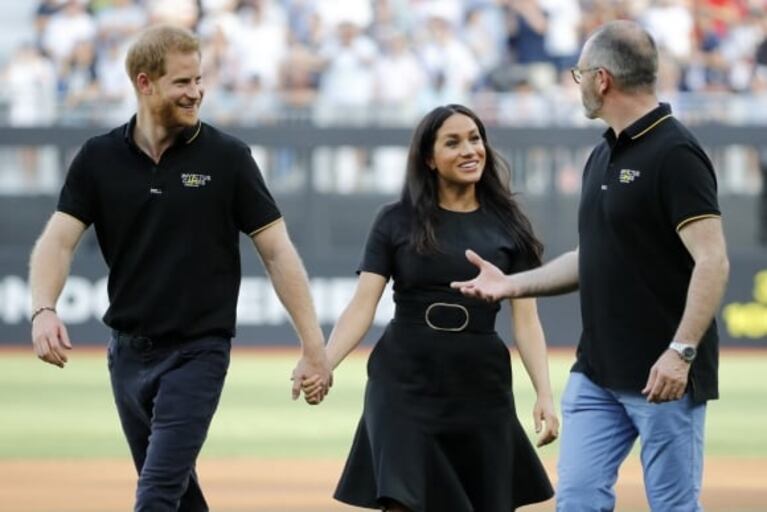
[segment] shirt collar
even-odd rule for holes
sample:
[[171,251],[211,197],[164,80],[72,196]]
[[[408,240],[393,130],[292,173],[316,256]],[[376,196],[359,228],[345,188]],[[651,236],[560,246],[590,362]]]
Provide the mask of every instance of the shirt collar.
[[651,131],[660,124],[672,116],[671,106],[667,103],[660,103],[657,107],[640,118],[626,128],[621,133],[617,139],[611,127],[602,134],[606,141],[612,146],[616,143],[618,139],[624,139],[635,140],[640,138]]
[[[200,134],[202,127],[202,123],[199,119],[198,122],[195,126],[188,127],[183,130],[182,131],[176,143],[183,141],[183,143],[188,144],[192,143]],[[124,125],[123,134],[124,141],[130,145],[135,147],[136,145],[133,138],[133,134],[137,120],[136,114],[134,114],[129,121],[129,122]]]

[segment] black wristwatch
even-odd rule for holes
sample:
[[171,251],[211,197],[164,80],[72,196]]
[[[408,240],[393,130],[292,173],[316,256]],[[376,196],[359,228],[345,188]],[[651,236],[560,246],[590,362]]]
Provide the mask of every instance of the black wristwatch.
[[697,351],[695,346],[683,343],[677,342],[670,342],[669,349],[673,350],[678,353],[682,360],[688,363],[692,363],[697,355]]

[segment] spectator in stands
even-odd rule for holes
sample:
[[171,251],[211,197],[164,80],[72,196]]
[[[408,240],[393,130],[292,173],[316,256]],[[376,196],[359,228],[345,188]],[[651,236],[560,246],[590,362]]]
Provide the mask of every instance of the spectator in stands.
[[60,63],[59,86],[65,104],[67,108],[67,117],[77,118],[83,115],[87,118],[99,95],[99,85],[96,73],[96,53],[92,42],[88,40],[81,40],[75,44],[69,57]]
[[761,19],[767,17],[765,11],[748,11],[742,18],[740,22],[731,26],[722,42],[721,51],[723,58],[727,64],[728,70],[728,82],[731,90],[737,92],[746,92],[750,90],[754,69],[754,59],[758,46],[767,34],[762,26]]
[[762,39],[758,44],[753,58],[754,62],[754,73],[752,81],[752,87],[757,91],[764,93],[767,89],[767,13],[762,13],[760,24],[762,31]]
[[457,37],[455,28],[451,24],[450,20],[440,15],[436,15],[428,18],[426,38],[422,41],[417,41],[416,52],[420,59],[429,78],[429,86],[425,93],[425,97],[433,96],[434,100],[433,105],[423,101],[425,111],[429,111],[437,105],[454,102],[460,103],[465,102],[480,76],[480,68],[476,58],[466,44]]
[[196,26],[199,21],[200,17],[199,5],[197,0],[146,0],[145,4],[149,20],[151,24],[158,24],[165,23],[180,26],[191,30]]
[[508,24],[508,44],[516,62],[523,64],[548,62],[550,59],[544,47],[544,38],[548,23],[546,15],[538,0],[509,0],[508,5],[509,10],[507,14]]
[[287,110],[288,118],[308,119],[317,98],[321,73],[324,64],[322,59],[305,44],[295,39],[290,42],[285,58],[280,67],[279,96],[282,104]]
[[125,80],[125,74],[124,63],[128,48],[125,41],[118,38],[106,38],[101,41],[96,63],[96,74],[98,85],[99,101],[108,106],[109,113],[104,115],[103,120],[117,122],[130,116],[135,109],[135,98],[130,83]]
[[485,75],[501,63],[505,49],[505,26],[503,26],[503,11],[498,6],[492,5],[469,8],[466,14],[464,22],[460,30],[461,38],[471,51],[481,70],[481,76]]
[[[12,55],[6,67],[0,71],[0,83],[9,103],[9,125],[16,127],[40,127],[53,124],[57,117],[57,88],[55,67],[49,59],[41,53],[37,46],[30,42],[20,45]],[[39,169],[39,147],[21,147],[16,154],[18,158],[18,166],[12,165],[6,176],[0,182],[0,187],[6,191],[29,192],[38,192],[46,185]]]
[[508,4],[509,8],[507,15],[508,23],[508,47],[514,62],[523,67],[528,75],[527,83],[541,91],[549,88],[555,84],[557,76],[556,68],[552,63],[552,58],[547,52],[545,46],[545,38],[549,21],[541,4],[541,0],[510,0]]
[[202,67],[206,85],[206,103],[209,107],[204,114],[219,124],[235,124],[242,118],[240,114],[241,98],[238,89],[238,82],[241,75],[239,53],[233,42],[240,22],[235,16],[229,17],[227,13],[222,16],[215,15],[205,21],[204,35],[201,40],[203,46],[202,51]]
[[131,37],[147,25],[147,12],[138,2],[138,0],[112,0],[103,4],[94,14],[99,40],[120,40],[124,41]]
[[85,3],[80,0],[66,0],[62,8],[51,15],[45,27],[42,40],[44,50],[53,58],[56,63],[60,64],[70,58],[76,45],[81,41],[93,41],[96,35],[96,25],[91,15],[87,12]]
[[558,73],[567,70],[575,64],[580,46],[581,9],[578,0],[541,0],[541,6],[547,18],[544,40],[544,48],[547,55],[555,65]]
[[379,51],[376,43],[363,32],[363,28],[350,20],[344,20],[337,25],[334,35],[329,38],[320,50],[320,54],[325,63],[321,77],[318,101],[323,114],[334,121],[354,122],[367,118],[367,110],[372,104],[374,88],[374,67]]
[[379,113],[379,119],[386,120],[400,124],[404,124],[417,118],[418,96],[426,84],[426,76],[418,60],[411,50],[411,46],[407,37],[403,32],[391,32],[382,35],[380,44],[382,49],[380,56],[374,63],[374,98],[376,109]]
[[19,46],[11,57],[7,65],[0,74],[0,81],[9,100],[9,122],[11,126],[25,127],[50,125],[56,120],[56,105],[57,83],[56,69],[52,62],[32,43],[24,43]]
[[[407,15],[411,19],[409,28],[413,31],[417,31],[422,27],[428,27],[430,20],[435,19],[443,20],[447,25],[458,32],[460,28],[465,21],[465,0],[410,0],[406,2]],[[416,35],[416,40],[420,37]]]
[[299,42],[311,48],[319,47],[324,36],[325,36],[323,22],[318,10],[317,2],[313,0],[285,0],[285,7],[290,43]]
[[323,0],[316,3],[315,10],[320,22],[326,31],[326,35],[330,35],[339,25],[347,23],[360,28],[366,28],[370,26],[373,21],[373,9],[372,4],[373,0],[356,0],[352,2],[345,0]]
[[64,0],[40,0],[35,10],[34,19],[35,41],[39,48],[44,48],[43,38],[50,18],[62,8]]
[[[234,76],[233,84],[227,83],[207,105],[218,104],[224,122],[244,122],[254,111],[237,105],[274,105],[302,103],[300,110],[284,113],[288,117],[317,109],[320,119],[328,119],[328,109],[317,103],[317,84],[329,82],[327,74],[336,72],[330,67],[318,68],[312,63],[322,59],[342,20],[359,27],[359,37],[382,42],[390,32],[404,33],[428,78],[418,101],[427,109],[449,101],[470,102],[475,93],[486,91],[509,92],[522,78],[543,101],[570,80],[563,71],[572,62],[583,33],[611,19],[636,19],[657,37],[661,52],[672,58],[682,76],[677,85],[684,92],[747,92],[761,86],[754,74],[753,51],[766,30],[757,21],[765,15],[764,0],[702,0],[693,6],[688,0],[383,0],[379,1],[309,0],[115,0],[91,2],[84,0],[39,0],[35,19],[41,47],[52,55],[57,65],[69,59],[76,43],[84,40],[96,43],[98,61],[105,56],[104,49],[116,41],[122,47],[139,27],[164,20],[196,29],[207,42],[216,30],[222,30],[227,40],[227,59],[216,59],[212,65],[223,66],[207,76]],[[713,114],[703,112],[695,101],[678,105],[700,119],[727,116],[727,108]],[[508,13],[513,36],[506,42],[505,9]],[[286,94],[286,76],[296,83],[295,92]],[[484,95],[480,101],[505,101],[501,96]],[[117,87],[102,92],[112,104]],[[275,102],[274,96],[290,99],[287,103]],[[295,73],[290,63],[303,62]],[[125,105],[132,100],[132,94],[124,94]],[[97,75],[111,66],[97,66]],[[355,91],[370,89],[354,87]]]
[[647,8],[642,11],[638,20],[656,40],[659,50],[665,52],[681,63],[687,62],[691,57],[694,38],[694,21],[692,13],[688,6],[686,0],[653,0]]
[[287,31],[288,25],[283,8],[273,0],[250,0],[238,9],[238,16],[240,20],[239,29],[234,36],[233,41],[240,64],[236,87],[245,96],[253,93],[254,81],[258,83],[258,89],[265,95],[270,95],[277,89],[279,77],[279,66],[287,50],[288,36]]

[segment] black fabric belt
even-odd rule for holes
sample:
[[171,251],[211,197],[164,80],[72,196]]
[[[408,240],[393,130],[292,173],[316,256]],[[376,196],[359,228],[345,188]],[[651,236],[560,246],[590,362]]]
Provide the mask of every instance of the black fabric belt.
[[135,350],[140,351],[149,351],[153,349],[175,346],[181,345],[186,340],[175,337],[150,337],[131,334],[115,330],[113,330],[112,335],[116,342],[120,344],[128,345]]
[[491,333],[495,332],[495,322],[497,310],[493,306],[471,305],[447,302],[417,303],[407,302],[409,303],[398,303],[395,309],[394,320],[398,322],[425,325],[436,331],[459,332]]

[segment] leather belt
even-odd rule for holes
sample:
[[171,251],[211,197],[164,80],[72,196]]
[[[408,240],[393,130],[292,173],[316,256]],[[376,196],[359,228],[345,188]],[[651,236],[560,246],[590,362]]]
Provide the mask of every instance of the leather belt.
[[435,331],[454,332],[465,332],[490,333],[495,332],[495,319],[497,311],[494,307],[445,302],[420,303],[416,302],[397,303],[395,311],[394,321],[424,325]]

